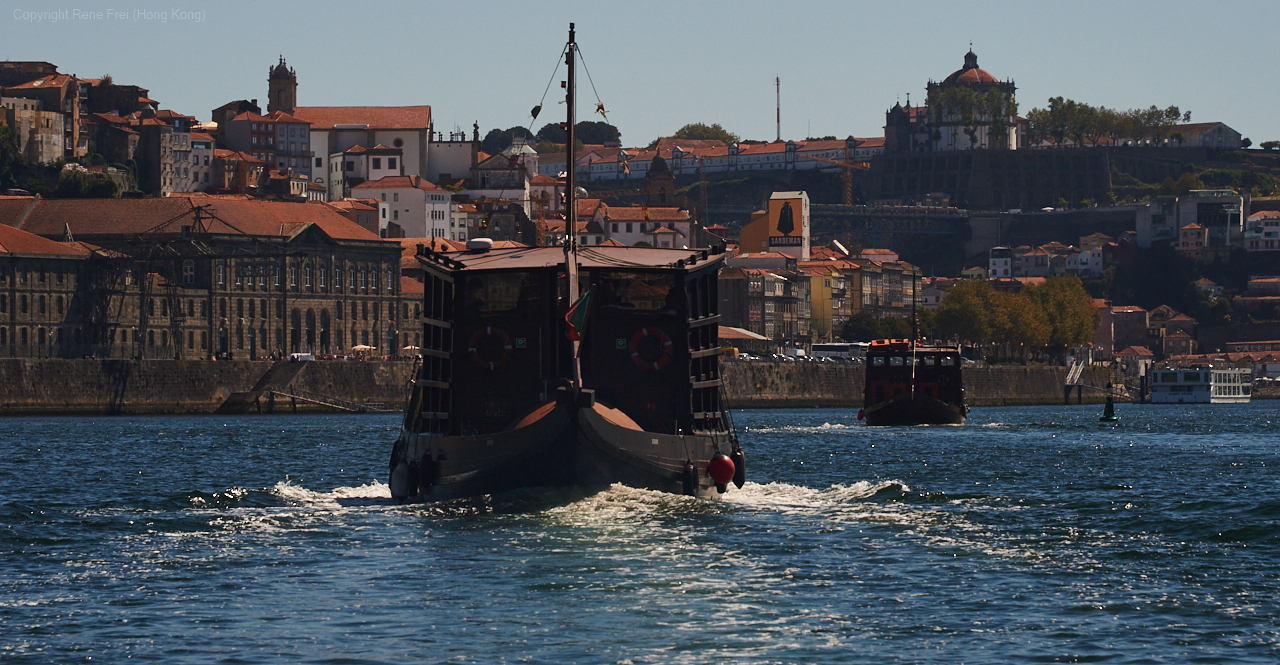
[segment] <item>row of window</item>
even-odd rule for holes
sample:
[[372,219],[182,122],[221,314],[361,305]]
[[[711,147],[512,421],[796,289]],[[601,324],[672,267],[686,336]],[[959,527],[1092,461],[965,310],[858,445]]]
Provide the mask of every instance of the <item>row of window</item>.
[[[43,315],[48,313],[48,304],[51,300],[55,306],[57,314],[62,315],[65,310],[65,298],[61,295],[48,299],[44,294],[33,297],[35,313]],[[29,314],[29,302],[27,294],[19,294],[16,298],[18,314]],[[10,302],[8,294],[0,294],[0,314],[9,313]]]
[[[246,262],[235,265],[235,286],[256,286],[265,287],[269,277],[276,287],[280,286],[280,277],[277,264],[273,262]],[[341,269],[330,270],[328,265],[323,263],[317,268],[308,262],[302,266],[303,287],[329,289],[331,283],[334,290],[343,289]],[[374,292],[379,291],[379,277],[377,269],[363,265],[349,267],[348,288]],[[195,284],[195,261],[188,260],[183,263],[183,284]],[[226,286],[227,265],[219,261],[215,267],[215,281],[218,286]],[[298,288],[299,268],[296,262],[290,262],[288,269],[290,287]],[[392,268],[384,268],[383,284],[388,292],[395,292]]]
[[12,273],[6,269],[0,269],[0,284],[7,283],[12,276],[18,284],[34,282],[42,284],[47,283],[51,277],[58,284],[62,284],[66,281],[67,271],[55,271],[33,270],[24,267],[20,267],[13,270]]

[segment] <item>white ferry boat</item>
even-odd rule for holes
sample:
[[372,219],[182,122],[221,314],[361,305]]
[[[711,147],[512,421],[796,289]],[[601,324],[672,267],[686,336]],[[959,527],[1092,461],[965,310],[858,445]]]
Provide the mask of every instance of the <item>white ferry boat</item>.
[[1235,403],[1248,403],[1251,397],[1252,373],[1249,368],[1226,365],[1197,364],[1184,366],[1156,366],[1151,372],[1150,403],[1220,404]]

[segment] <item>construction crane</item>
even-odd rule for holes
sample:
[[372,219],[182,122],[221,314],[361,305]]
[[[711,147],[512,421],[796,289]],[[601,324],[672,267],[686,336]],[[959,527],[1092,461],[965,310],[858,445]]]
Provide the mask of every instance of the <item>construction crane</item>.
[[852,170],[869,170],[871,163],[864,161],[860,162],[844,161],[840,161],[801,154],[797,153],[800,158],[806,159],[840,167],[842,171],[841,175],[843,199],[843,204],[847,206],[852,204]]

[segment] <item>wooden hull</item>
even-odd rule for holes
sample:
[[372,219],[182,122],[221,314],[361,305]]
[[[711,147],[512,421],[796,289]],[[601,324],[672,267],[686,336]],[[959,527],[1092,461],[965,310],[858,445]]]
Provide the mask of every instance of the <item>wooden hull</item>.
[[863,413],[866,423],[871,426],[947,425],[964,424],[968,410],[962,405],[952,404],[926,395],[918,394],[912,396],[904,394],[864,409]]
[[616,483],[631,487],[709,498],[717,498],[722,491],[707,474],[708,463],[717,454],[731,455],[733,447],[730,433],[678,435],[646,432],[610,408],[588,403],[576,407],[564,398],[536,417],[511,430],[473,436],[440,436],[403,432],[392,453],[389,482],[394,499],[439,501],[508,491],[525,487],[585,486],[606,487]]
[[531,423],[506,431],[470,436],[434,436],[429,433],[402,432],[392,454],[390,480],[392,496],[398,499],[445,500],[501,492],[524,487],[573,484],[573,475],[566,467],[572,460],[573,440],[571,427],[573,406],[557,402],[546,414]]
[[729,433],[676,435],[649,432],[623,426],[609,420],[599,406],[579,408],[576,419],[577,433],[576,473],[579,484],[593,486],[619,483],[632,487],[709,498],[718,497],[721,492],[707,473],[708,462],[717,454],[731,455],[732,443]]

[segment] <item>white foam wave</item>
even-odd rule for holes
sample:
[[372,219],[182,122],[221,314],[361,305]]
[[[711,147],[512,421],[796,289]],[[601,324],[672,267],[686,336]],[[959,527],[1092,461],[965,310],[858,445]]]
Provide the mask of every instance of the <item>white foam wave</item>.
[[830,508],[859,502],[887,489],[895,489],[901,492],[912,491],[905,483],[895,480],[859,481],[849,485],[839,484],[821,489],[775,482],[764,484],[748,483],[739,491],[732,491],[725,495],[724,501],[761,508],[785,509],[789,508],[804,509]]
[[283,499],[299,504],[325,508],[336,508],[355,505],[380,505],[392,503],[389,486],[376,480],[372,480],[367,484],[355,487],[338,487],[325,493],[296,485],[287,480],[276,483],[269,492]]
[[795,425],[767,426],[755,426],[744,428],[743,434],[763,434],[794,433],[817,434],[839,432],[847,432],[860,429],[862,425],[824,422],[820,425]]

